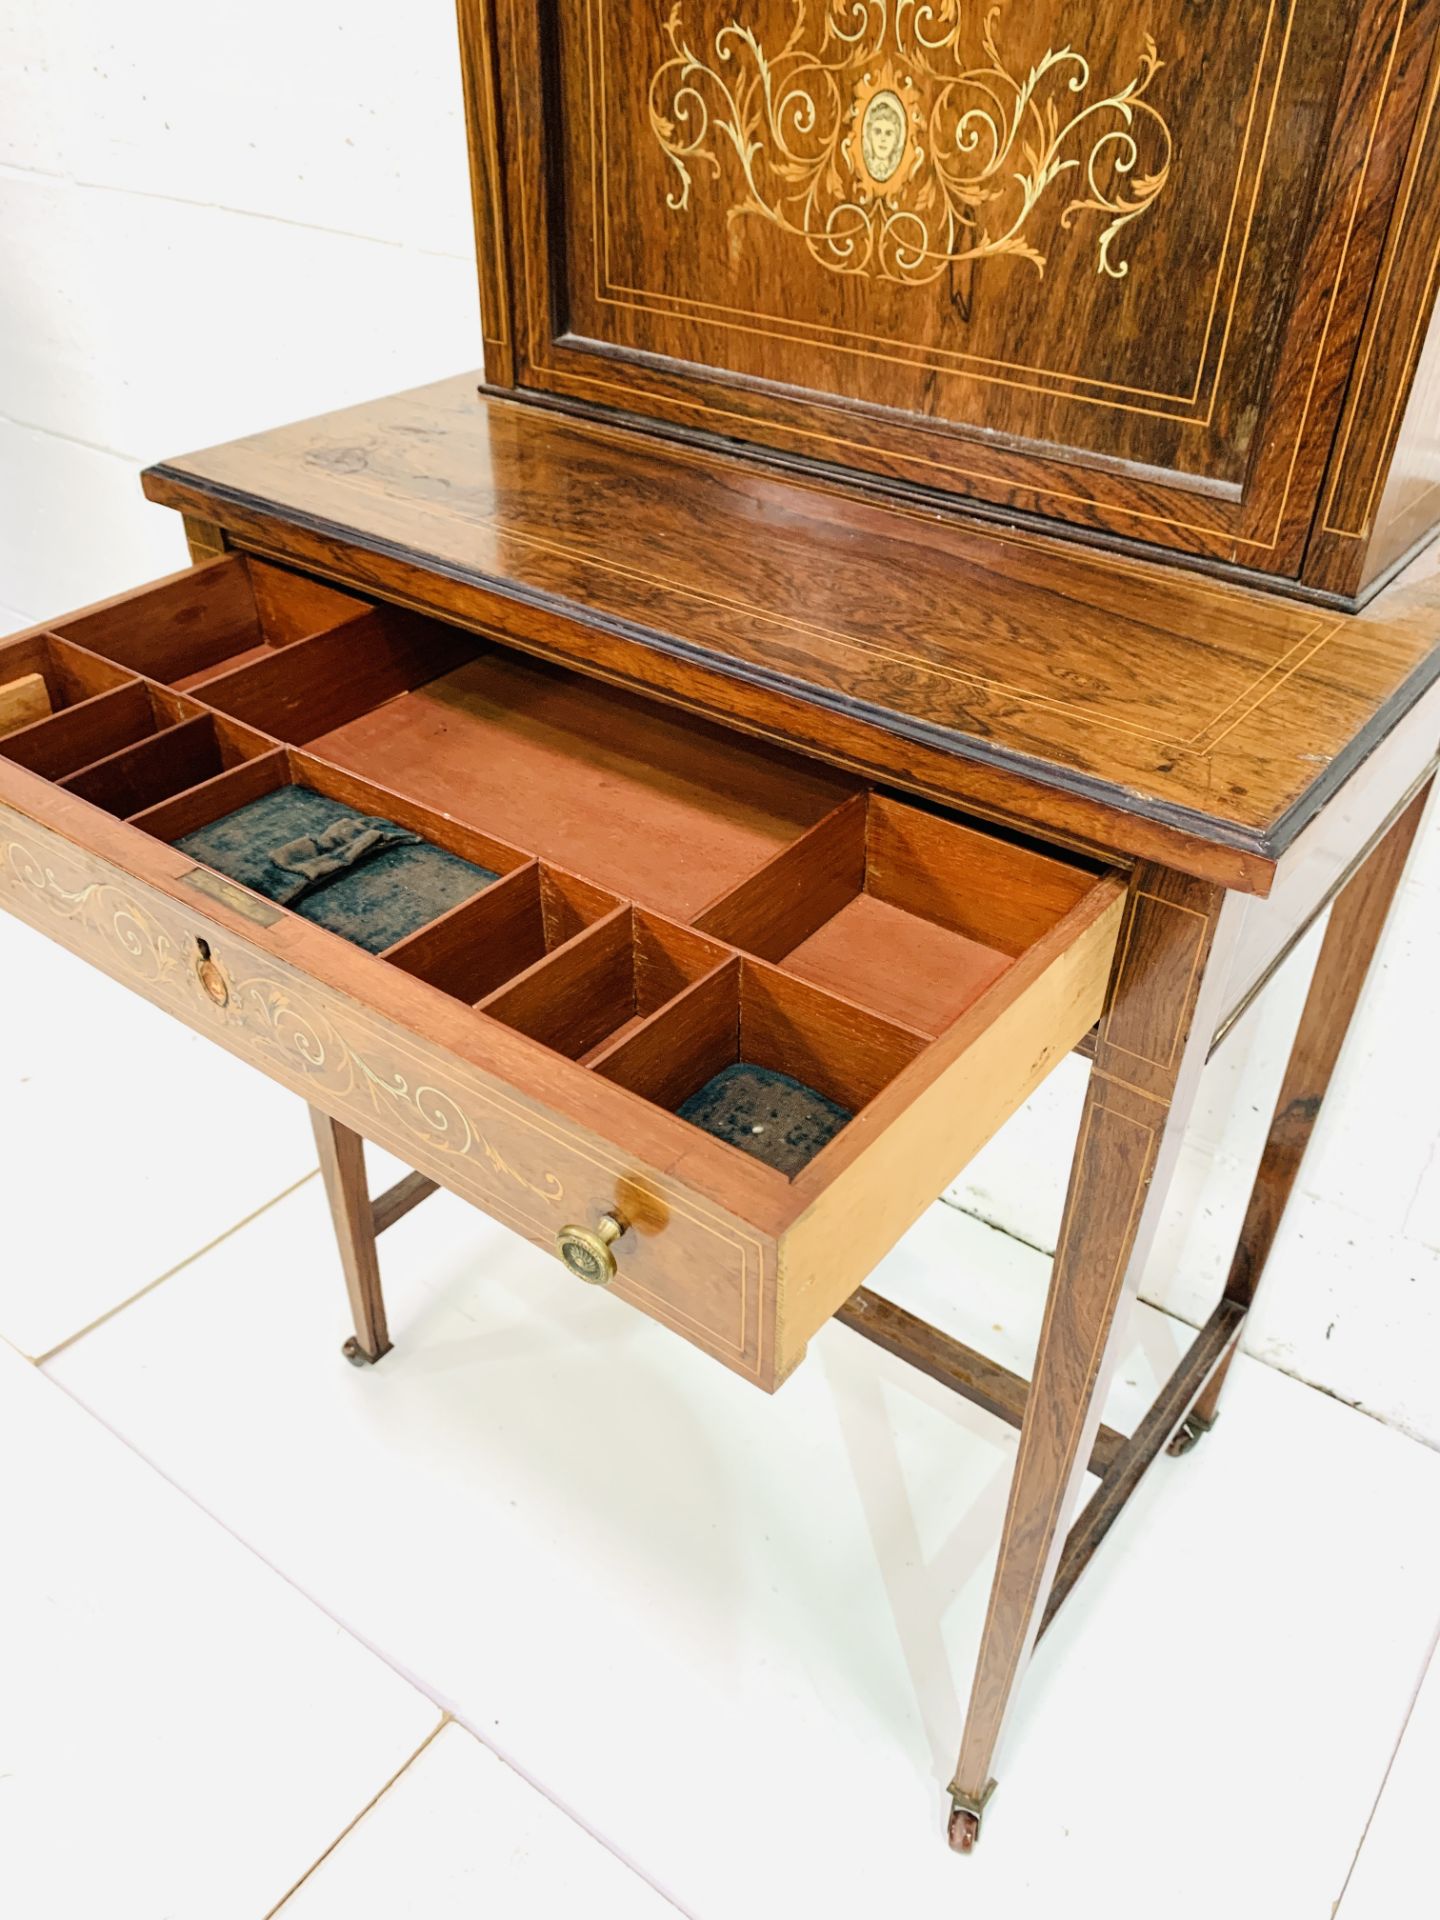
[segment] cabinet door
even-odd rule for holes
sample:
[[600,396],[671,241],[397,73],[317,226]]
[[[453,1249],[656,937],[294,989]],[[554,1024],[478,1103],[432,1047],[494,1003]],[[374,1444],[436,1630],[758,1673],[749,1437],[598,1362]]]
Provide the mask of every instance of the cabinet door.
[[1296,572],[1430,43],[1433,0],[911,0],[497,0],[501,135],[518,383],[804,456],[1277,572]]

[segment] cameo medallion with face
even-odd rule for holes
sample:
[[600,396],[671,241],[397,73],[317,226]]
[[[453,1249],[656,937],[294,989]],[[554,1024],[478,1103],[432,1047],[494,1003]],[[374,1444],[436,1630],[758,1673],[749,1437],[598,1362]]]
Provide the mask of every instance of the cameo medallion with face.
[[908,130],[905,109],[899,97],[892,90],[886,89],[874,94],[865,109],[861,124],[860,150],[865,169],[876,184],[882,186],[891,180],[900,166],[904,153]]

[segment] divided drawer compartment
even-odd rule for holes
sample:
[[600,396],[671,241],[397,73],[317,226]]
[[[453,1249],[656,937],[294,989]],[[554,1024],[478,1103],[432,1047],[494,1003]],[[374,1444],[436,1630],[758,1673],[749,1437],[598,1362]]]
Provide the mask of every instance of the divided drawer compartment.
[[129,671],[184,692],[252,662],[259,662],[296,641],[347,625],[368,612],[367,604],[320,583],[238,555],[183,572],[139,594],[125,597],[53,624],[51,628],[72,645]]
[[738,957],[704,978],[596,1061],[596,1071],[792,1179],[922,1051],[924,1040],[852,1005],[835,999],[774,968]]
[[[864,785],[852,777],[429,619],[379,606],[247,558],[230,557],[0,646],[0,690],[12,664],[41,675],[52,710],[0,735],[0,899],[420,1169],[552,1250],[609,1215],[620,1223],[611,1288],[769,1389],[794,1367],[811,1335],[1101,1012],[1123,897],[1120,879]],[[125,901],[126,924],[64,909],[66,871]],[[137,927],[187,964],[135,967]]]
[[96,696],[124,685],[128,677],[123,671],[50,634],[38,633],[0,643],[0,740],[9,739],[60,712],[81,707]]
[[608,1059],[632,1034],[652,1026],[656,1017],[698,982],[714,975],[728,959],[725,949],[634,906],[618,906],[480,1002],[480,1010],[570,1058],[594,1064]]

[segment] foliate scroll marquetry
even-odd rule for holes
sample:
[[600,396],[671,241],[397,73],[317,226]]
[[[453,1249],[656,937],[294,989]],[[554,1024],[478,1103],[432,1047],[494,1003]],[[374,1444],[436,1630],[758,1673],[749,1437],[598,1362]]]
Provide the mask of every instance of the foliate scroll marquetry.
[[[648,1208],[652,1233],[636,1236],[613,1290],[749,1378],[763,1379],[761,1247],[755,1239],[682,1190],[650,1177],[642,1166],[582,1137],[559,1116],[532,1109],[462,1060],[246,942],[179,908],[96,858],[0,808],[0,905],[346,1124],[548,1250],[570,1211],[592,1216],[623,1200],[632,1220]],[[204,929],[212,987],[197,969],[197,927]]]
[[[413,1151],[426,1148],[472,1162],[488,1184],[495,1184],[529,1215],[521,1194],[555,1209],[567,1198],[561,1178],[539,1159],[523,1170],[497,1144],[473,1105],[444,1084],[431,1068],[359,1029],[360,1015],[349,1021],[339,1003],[303,989],[280,968],[235,970],[225,981],[223,1011],[209,1010],[228,1038],[243,1033],[247,1054],[281,1078],[302,1080],[307,1098],[343,1101],[350,1120],[384,1124]],[[0,894],[31,904],[29,919],[69,923],[77,950],[106,950],[125,981],[161,1000],[203,1007],[195,992],[194,943],[173,934],[137,899],[108,880],[77,878],[72,886],[37,850],[16,837],[0,838]]]
[[668,204],[677,212],[690,209],[697,171],[741,188],[726,213],[730,224],[758,217],[803,241],[813,259],[832,272],[921,286],[962,262],[1003,255],[1022,257],[1042,275],[1056,234],[1091,226],[1097,272],[1120,280],[1131,270],[1117,243],[1165,190],[1173,144],[1166,121],[1146,96],[1163,62],[1147,33],[1137,71],[1115,92],[1096,87],[1086,54],[1066,44],[1029,67],[1005,57],[1002,3],[983,15],[962,0],[793,0],[790,33],[782,45],[768,47],[756,30],[735,18],[707,44],[690,36],[687,0],[677,0],[664,27],[671,54],[654,74],[649,97],[650,126],[677,174]]

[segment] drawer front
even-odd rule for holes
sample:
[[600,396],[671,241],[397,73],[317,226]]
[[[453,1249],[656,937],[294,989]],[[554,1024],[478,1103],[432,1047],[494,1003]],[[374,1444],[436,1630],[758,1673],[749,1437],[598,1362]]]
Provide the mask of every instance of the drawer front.
[[[751,1379],[767,1382],[771,1361],[762,1341],[762,1305],[774,1256],[761,1237],[704,1200],[526,1102],[479,1071],[247,942],[200,910],[192,911],[8,808],[0,807],[0,904],[38,930],[551,1253],[560,1227],[571,1222],[592,1226],[604,1213],[618,1211],[632,1226],[616,1250],[620,1270],[610,1289]],[[218,1005],[201,981],[199,940],[210,949],[208,979],[225,1001]]]
[[[803,455],[1283,574],[1296,572],[1429,59],[1436,8],[1397,0],[1225,0],[930,6],[880,0],[681,0],[663,7],[634,0],[475,0],[499,27],[505,202],[485,254],[494,280],[514,287],[516,382]],[[488,71],[471,74],[480,127],[491,117]]]

